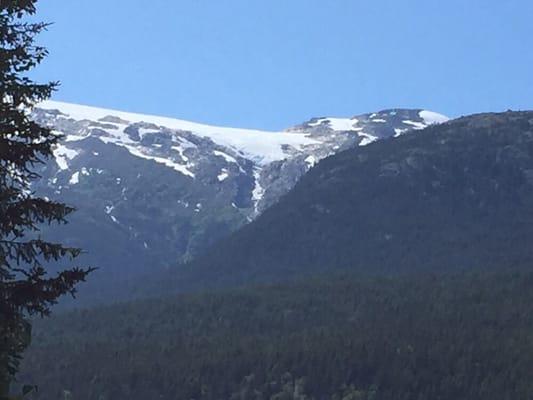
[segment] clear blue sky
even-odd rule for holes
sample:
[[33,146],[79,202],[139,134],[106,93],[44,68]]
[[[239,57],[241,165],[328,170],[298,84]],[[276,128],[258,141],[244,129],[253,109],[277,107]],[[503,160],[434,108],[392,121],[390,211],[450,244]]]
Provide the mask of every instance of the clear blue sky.
[[315,116],[346,116],[393,107],[426,108],[453,116],[483,111],[499,111],[509,109],[533,109],[533,0],[188,0],[40,0],[38,17],[55,23],[40,41],[50,49],[50,58],[35,72],[38,79],[58,79],[63,85],[53,99],[131,111],[171,116],[202,122],[241,127],[281,129]]

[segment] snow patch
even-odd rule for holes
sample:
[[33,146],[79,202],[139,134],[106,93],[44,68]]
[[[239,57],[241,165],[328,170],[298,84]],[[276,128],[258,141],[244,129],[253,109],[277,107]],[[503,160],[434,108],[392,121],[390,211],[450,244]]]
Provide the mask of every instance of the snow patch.
[[364,133],[360,133],[359,136],[363,138],[359,144],[359,146],[365,146],[377,140],[378,140],[378,138],[374,136]]
[[425,123],[408,120],[405,120],[401,122],[404,124],[409,125],[413,127],[413,129],[417,130],[421,130],[426,128],[427,126]]
[[68,164],[68,160],[74,159],[79,153],[77,150],[70,149],[65,146],[61,144],[57,144],[53,152],[56,162],[61,170],[66,170],[69,168]]
[[406,128],[407,129],[396,128],[394,129],[395,133],[394,137],[397,137],[410,130]]
[[308,155],[310,156],[306,157],[305,161],[308,165],[310,169],[311,168],[319,161],[312,155]]
[[233,157],[221,151],[215,150],[214,149],[213,154],[216,156],[224,158],[227,162],[236,163],[237,163],[237,160]]
[[337,131],[352,131],[358,129],[354,126],[358,123],[358,119],[326,117],[328,118],[317,119],[317,121],[307,124],[312,127],[321,125],[325,122],[332,130]]
[[229,174],[226,169],[222,169],[220,173],[217,177],[219,182],[221,182],[228,178],[229,176]]
[[420,118],[422,118],[427,125],[440,124],[449,121],[448,117],[438,113],[426,110],[424,110],[419,113]]
[[74,185],[79,183],[79,172],[74,172],[76,173],[73,173],[69,181],[69,184]]
[[254,203],[254,209],[257,214],[258,212],[258,203],[262,198],[265,192],[265,189],[259,184],[261,169],[259,168],[255,168],[253,174],[255,183],[254,188],[252,192],[252,199]]
[[185,149],[183,147],[179,146],[171,146],[171,150],[172,149],[178,152],[183,161],[188,162],[189,160],[189,159],[184,153]]
[[87,135],[68,135],[64,137],[64,141],[67,142],[71,142],[80,141],[89,137],[90,135],[90,133],[85,134]]
[[189,203],[182,200],[178,200],[178,202],[177,200],[178,204],[182,205],[186,208],[190,207],[189,206]]
[[151,160],[164,165],[173,169],[182,174],[190,177],[195,178],[195,174],[188,170],[186,166],[177,163],[171,160],[161,157],[147,155],[141,152],[136,148],[132,146],[123,146],[127,148],[130,153],[141,158]]

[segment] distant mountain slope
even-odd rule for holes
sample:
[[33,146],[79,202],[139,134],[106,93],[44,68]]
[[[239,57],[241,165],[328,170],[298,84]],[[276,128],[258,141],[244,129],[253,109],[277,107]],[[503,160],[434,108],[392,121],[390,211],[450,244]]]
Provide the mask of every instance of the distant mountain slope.
[[394,110],[352,118],[319,118],[284,132],[269,132],[211,126],[180,120],[49,101],[39,105],[33,112],[33,119],[50,127],[66,137],[54,152],[55,158],[42,169],[43,180],[36,182],[34,188],[38,194],[64,201],[78,208],[67,226],[45,232],[53,238],[81,247],[87,251],[80,261],[101,267],[92,280],[123,279],[189,259],[255,217],[290,189],[308,169],[322,158],[339,151],[442,121],[445,117],[422,110]]
[[533,112],[510,112],[499,114],[481,114],[430,127],[420,132],[348,150],[324,160],[309,172],[280,202],[268,209],[252,223],[217,244],[213,249],[190,264],[176,271],[172,282],[166,274],[167,289],[189,289],[201,286],[231,285],[260,281],[278,281],[313,273],[341,269],[373,271],[438,270],[455,268],[533,266]]

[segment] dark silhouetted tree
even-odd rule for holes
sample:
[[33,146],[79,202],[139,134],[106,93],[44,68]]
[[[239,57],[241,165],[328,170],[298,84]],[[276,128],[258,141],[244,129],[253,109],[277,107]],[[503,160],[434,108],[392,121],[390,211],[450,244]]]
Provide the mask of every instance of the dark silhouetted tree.
[[35,314],[46,316],[62,294],[74,294],[77,283],[84,280],[91,269],[72,268],[51,276],[47,271],[48,264],[64,258],[73,259],[81,253],[79,249],[66,247],[61,244],[47,242],[41,238],[39,227],[44,224],[65,223],[65,218],[74,209],[63,204],[35,196],[31,188],[32,181],[39,178],[34,168],[53,154],[53,149],[59,138],[49,129],[38,125],[29,118],[29,112],[35,104],[49,97],[58,83],[38,84],[28,77],[27,73],[40,63],[47,54],[46,49],[35,44],[36,35],[46,29],[47,23],[27,23],[27,17],[34,14],[36,0],[0,0],[0,254],[0,400],[7,397],[10,383],[16,373],[21,355],[29,343],[31,330],[28,317]]

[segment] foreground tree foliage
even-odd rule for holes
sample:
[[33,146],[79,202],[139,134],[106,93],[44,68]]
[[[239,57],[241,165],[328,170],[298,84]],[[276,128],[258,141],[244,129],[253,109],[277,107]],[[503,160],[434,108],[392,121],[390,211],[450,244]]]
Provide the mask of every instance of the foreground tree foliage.
[[280,286],[239,289],[226,292],[184,295],[160,300],[141,301],[54,316],[35,325],[34,341],[24,361],[21,377],[43,387],[33,398],[42,400],[73,399],[143,400],[147,399],[246,400],[455,400],[460,399],[477,400],[530,399],[533,392],[533,312],[533,272],[506,272],[490,273],[485,271],[443,275],[363,278],[359,276],[328,277]]
[[17,371],[21,355],[29,343],[31,330],[28,317],[35,314],[48,315],[51,307],[62,294],[74,293],[76,284],[85,279],[90,269],[72,268],[51,277],[47,272],[47,265],[63,258],[74,258],[80,253],[79,249],[45,241],[39,236],[39,225],[54,223],[65,223],[65,217],[74,210],[63,204],[34,196],[31,189],[31,182],[40,177],[32,169],[51,155],[58,138],[52,131],[33,122],[28,118],[29,111],[36,103],[48,98],[58,84],[54,83],[39,84],[26,77],[27,72],[40,63],[47,53],[45,48],[35,45],[34,38],[48,26],[44,23],[25,23],[25,17],[35,14],[35,1],[1,0],[0,5],[0,260],[0,399],[7,398],[9,391],[9,385]]

